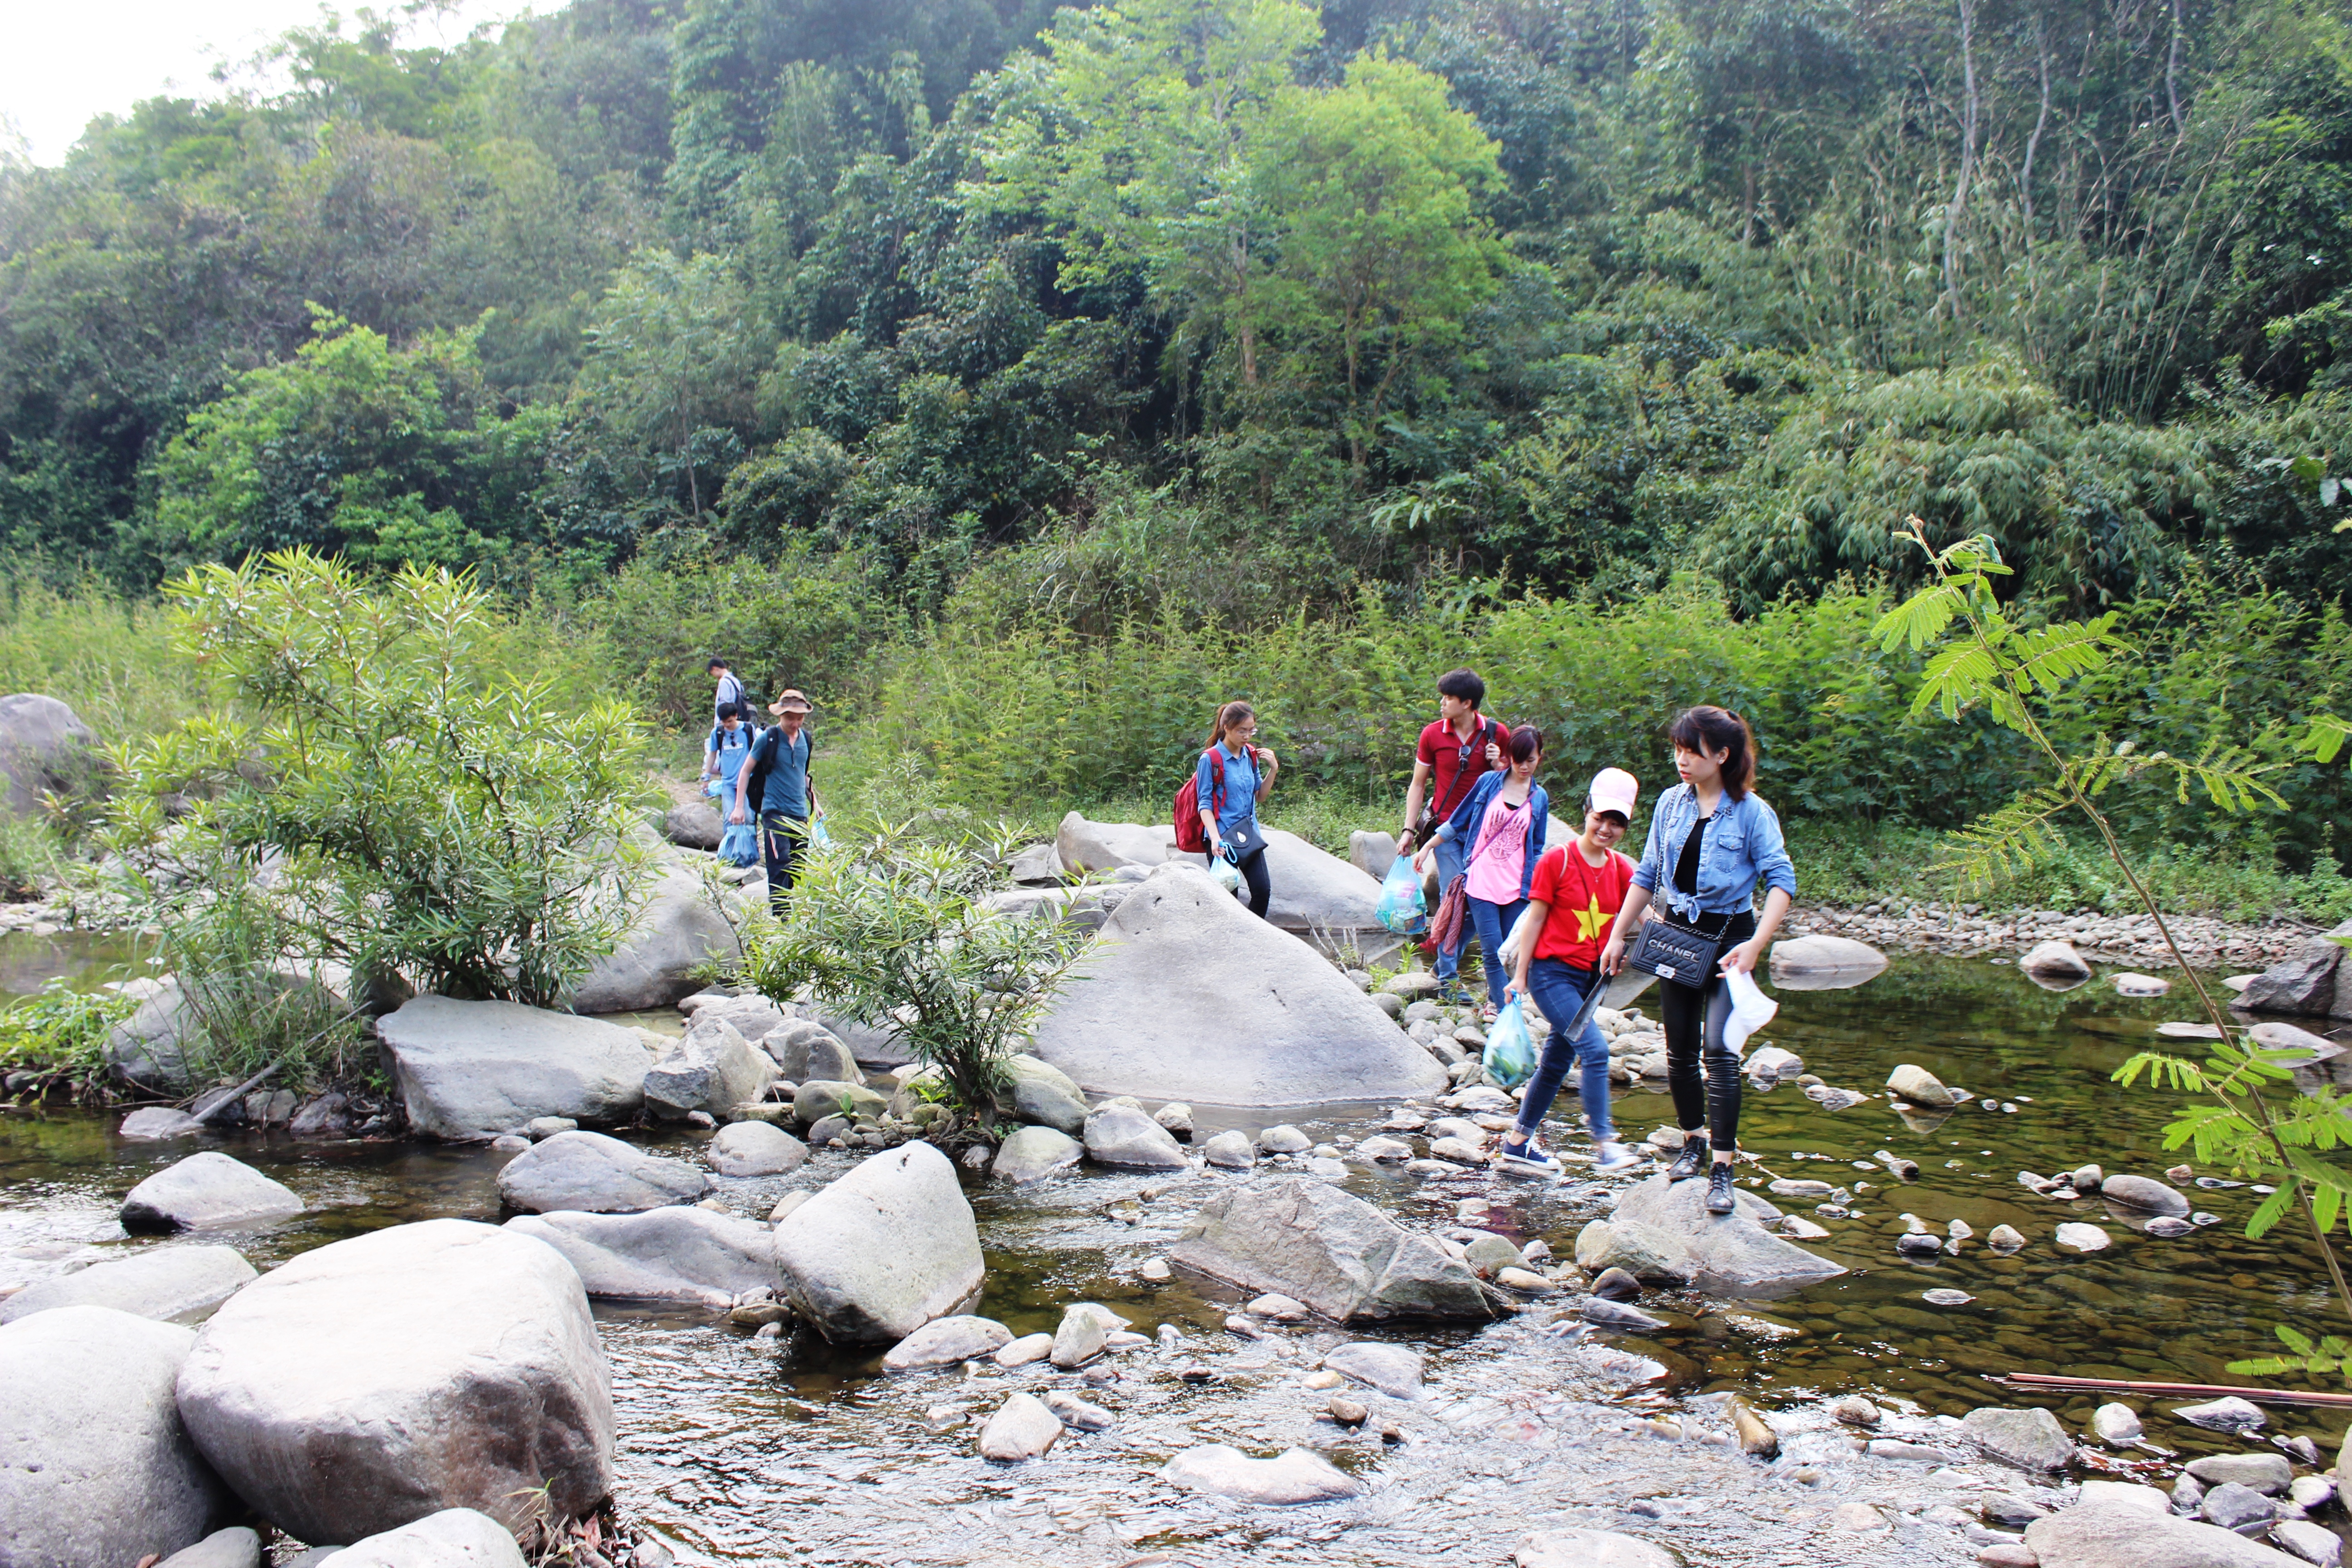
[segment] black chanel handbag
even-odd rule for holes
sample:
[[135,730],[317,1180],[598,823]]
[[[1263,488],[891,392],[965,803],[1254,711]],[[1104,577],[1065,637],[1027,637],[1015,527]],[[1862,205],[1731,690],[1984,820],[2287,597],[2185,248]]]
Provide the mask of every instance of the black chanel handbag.
[[1623,962],[1630,967],[1695,989],[1703,988],[1714,975],[1724,946],[1721,937],[1712,937],[1661,916],[1643,923]]

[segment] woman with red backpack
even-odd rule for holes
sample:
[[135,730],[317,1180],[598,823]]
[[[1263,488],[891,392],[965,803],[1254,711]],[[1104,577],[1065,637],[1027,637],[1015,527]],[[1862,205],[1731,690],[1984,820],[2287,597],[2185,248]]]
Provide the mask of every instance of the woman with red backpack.
[[1192,788],[1207,851],[1234,866],[1248,888],[1250,911],[1263,919],[1270,907],[1271,885],[1265,863],[1265,839],[1256,821],[1257,805],[1269,795],[1280,765],[1272,752],[1252,744],[1258,725],[1254,710],[1247,702],[1233,701],[1219,710],[1209,743],[1196,766]]

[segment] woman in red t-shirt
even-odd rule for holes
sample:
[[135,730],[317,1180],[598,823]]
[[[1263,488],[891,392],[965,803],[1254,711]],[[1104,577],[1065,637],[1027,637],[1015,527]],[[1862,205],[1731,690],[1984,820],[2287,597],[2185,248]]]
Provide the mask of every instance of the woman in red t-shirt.
[[1527,909],[1518,925],[1512,997],[1532,995],[1553,1026],[1522,1101],[1515,1127],[1502,1141],[1500,1163],[1504,1168],[1557,1173],[1559,1164],[1535,1135],[1572,1065],[1579,1068],[1579,1090],[1601,1170],[1619,1169],[1638,1163],[1640,1157],[1614,1139],[1609,1081],[1610,1059],[1605,1037],[1591,1021],[1573,1041],[1564,1034],[1593,987],[1605,984],[1598,965],[1636,867],[1613,847],[1625,837],[1639,791],[1633,774],[1612,767],[1595,775],[1589,791],[1583,830],[1578,839],[1543,854],[1532,875]]

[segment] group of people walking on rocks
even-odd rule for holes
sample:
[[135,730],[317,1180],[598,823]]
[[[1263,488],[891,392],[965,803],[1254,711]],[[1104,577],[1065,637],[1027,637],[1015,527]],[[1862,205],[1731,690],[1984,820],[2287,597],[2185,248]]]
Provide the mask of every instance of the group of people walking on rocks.
[[[1438,680],[1439,717],[1421,731],[1396,849],[1422,871],[1433,865],[1443,900],[1458,899],[1465,921],[1441,921],[1434,965],[1444,996],[1466,1002],[1457,978],[1465,922],[1481,946],[1488,1018],[1530,995],[1552,1026],[1500,1154],[1504,1169],[1546,1173],[1560,1169],[1538,1131],[1572,1070],[1599,1168],[1624,1168],[1639,1158],[1613,1135],[1607,1042],[1591,1016],[1599,990],[1629,965],[1658,976],[1673,1101],[1685,1142],[1667,1173],[1676,1182],[1706,1173],[1708,1211],[1731,1212],[1741,1097],[1739,1054],[1728,1036],[1737,990],[1756,969],[1794,899],[1796,879],[1776,813],[1753,789],[1755,737],[1740,715],[1713,705],[1679,712],[1667,727],[1678,782],[1656,801],[1638,862],[1618,850],[1635,816],[1639,781],[1625,768],[1603,767],[1586,787],[1580,831],[1569,845],[1548,846],[1550,799],[1537,777],[1544,761],[1544,735],[1532,725],[1509,725],[1484,714],[1485,681],[1464,668]],[[1236,871],[1255,915],[1265,916],[1273,896],[1257,814],[1279,774],[1278,759],[1255,743],[1258,718],[1247,702],[1221,708],[1188,792],[1202,829],[1194,845],[1179,798],[1179,847],[1203,847]]]
[[706,668],[715,682],[713,727],[704,744],[703,778],[724,805],[723,821],[736,827],[756,824],[757,839],[772,911],[782,915],[797,868],[815,834],[820,810],[813,768],[813,738],[806,726],[814,706],[803,691],[787,687],[766,710],[777,721],[762,729],[752,720],[755,709],[742,682],[724,659],[713,657]]

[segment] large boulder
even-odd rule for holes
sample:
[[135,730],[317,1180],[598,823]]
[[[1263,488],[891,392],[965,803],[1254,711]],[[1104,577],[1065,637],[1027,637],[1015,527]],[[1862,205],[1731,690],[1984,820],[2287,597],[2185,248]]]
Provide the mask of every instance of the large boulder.
[[1475,1274],[1427,1237],[1409,1235],[1361,1199],[1320,1180],[1289,1179],[1222,1192],[1203,1205],[1167,1254],[1171,1260],[1248,1289],[1286,1295],[1335,1322],[1359,1322],[1406,1318],[1486,1320],[1493,1310]]
[[672,805],[663,817],[662,835],[671,843],[684,848],[716,851],[722,837],[724,824],[717,806],[706,799]]
[[474,1508],[519,1531],[542,1507],[554,1521],[572,1520],[594,1507],[612,1490],[614,1415],[606,1366],[579,1275],[555,1248],[511,1230],[456,1219],[435,1219],[353,1237],[300,1255],[242,1290],[205,1324],[178,1376],[178,1408],[201,1452],[256,1511],[301,1541],[352,1542],[450,1508]]
[[1157,866],[1168,860],[1174,852],[1174,826],[1092,822],[1075,810],[1066,814],[1056,831],[1055,850],[1063,868],[1072,872],[1110,872],[1128,866]]
[[776,1269],[784,1293],[802,1317],[835,1343],[892,1343],[936,1318],[961,1311],[977,1298],[985,1272],[973,1214],[948,1158],[929,1143],[917,1142],[874,1155],[803,1203],[775,1226]]
[[[2352,987],[2341,988],[2346,994],[2338,997],[2337,967],[2346,949],[2326,938],[2313,938],[2299,944],[2291,953],[2253,979],[2232,1005],[2246,1010],[2313,1016],[2329,1016],[2352,1017]],[[2331,936],[2352,935],[2352,921],[2327,933]]]
[[732,1123],[719,1130],[709,1147],[709,1159],[714,1172],[728,1177],[754,1177],[786,1173],[798,1168],[807,1159],[808,1150],[801,1141],[778,1127],[764,1122],[750,1121]]
[[1021,1127],[1003,1140],[994,1155],[990,1173],[996,1178],[1014,1185],[1030,1184],[1077,1163],[1085,1153],[1084,1146],[1075,1139],[1051,1126],[1034,1125]]
[[1083,1131],[1087,1156],[1097,1163],[1130,1168],[1177,1170],[1187,1168],[1188,1160],[1172,1135],[1149,1114],[1129,1105],[1108,1103],[1093,1108],[1085,1120]]
[[337,1568],[526,1568],[527,1562],[508,1527],[488,1515],[467,1507],[440,1510],[398,1528],[373,1535],[332,1553],[328,1560]]
[[21,817],[42,815],[46,792],[70,790],[101,765],[94,750],[99,737],[65,702],[47,695],[21,693],[0,698],[0,776],[5,776],[7,807]]
[[452,1141],[481,1140],[549,1115],[593,1124],[631,1119],[642,1106],[644,1079],[655,1058],[636,1033],[620,1026],[510,1003],[459,1001],[436,994],[415,997],[377,1023],[413,1129]]
[[[204,1071],[201,1024],[176,980],[165,978],[155,992],[142,998],[130,1016],[110,1029],[101,1048],[104,1060],[122,1079],[156,1094],[182,1097],[193,1091]],[[192,1046],[201,1060],[196,1064],[189,1060]]]
[[[1392,868],[1398,853],[1396,837],[1381,832],[1357,830],[1350,833],[1349,863],[1378,882],[1384,881]],[[1565,842],[1554,839],[1547,842]]]
[[[1287,831],[1265,828],[1265,862],[1272,895],[1266,918],[1268,923],[1332,948],[1352,946],[1380,953],[1393,952],[1400,940],[1378,922],[1380,879]],[[1184,857],[1191,863],[1206,868],[1206,857]]]
[[762,994],[732,995],[706,992],[680,1000],[677,1007],[696,1023],[707,1018],[724,1018],[748,1041],[764,1047],[774,1057],[776,1049],[766,1043],[772,1035],[788,1025],[803,1022]]
[[1886,969],[1887,960],[1883,952],[1866,943],[1850,938],[1814,934],[1784,938],[1771,946],[1769,962],[1769,977],[1777,990],[1818,990],[1847,988],[1864,984]]
[[603,1214],[631,1214],[697,1201],[711,1189],[709,1176],[685,1161],[650,1154],[617,1139],[591,1131],[572,1131],[544,1139],[504,1165],[496,1181],[500,1200],[509,1207],[535,1213],[567,1210]]
[[2033,1521],[2026,1526],[2025,1545],[2049,1568],[2306,1568],[2301,1559],[2212,1525],[2170,1516],[2122,1500],[2090,1501]]
[[211,1311],[258,1273],[235,1248],[213,1244],[155,1247],[36,1283],[0,1302],[0,1326],[37,1312],[72,1306],[100,1306],[156,1321],[189,1319]]
[[2093,975],[2093,968],[2068,940],[2053,939],[2037,944],[2020,958],[2018,966],[2021,972],[2042,984],[2064,988],[2085,982]]
[[764,1052],[751,1046],[724,1017],[705,1021],[698,1017],[676,1051],[656,1062],[644,1076],[643,1091],[646,1108],[657,1120],[682,1121],[698,1110],[722,1121],[731,1118],[737,1106],[760,1101],[778,1075],[777,1064]]
[[11,1568],[81,1568],[134,1564],[151,1554],[171,1555],[202,1540],[229,1503],[226,1491],[184,1431],[174,1384],[196,1336],[193,1331],[97,1306],[76,1305],[38,1312],[0,1328],[0,1562]]
[[1761,1222],[1780,1220],[1782,1212],[1752,1193],[1737,1189],[1734,1213],[1716,1215],[1705,1209],[1706,1184],[1698,1181],[1673,1183],[1661,1173],[1625,1191],[1610,1223],[1630,1222],[1680,1242],[1696,1287],[1714,1293],[1759,1294],[1793,1288],[1846,1272],[1843,1266],[1814,1255],[1766,1230]]
[[[806,1018],[782,1021],[758,1042],[775,1063],[782,1079],[795,1084],[816,1079],[862,1084],[866,1079],[849,1047],[823,1026]],[[697,1016],[698,1027],[701,1022],[701,1014]]]
[[566,1212],[520,1215],[508,1221],[505,1228],[552,1246],[572,1265],[589,1296],[651,1300],[685,1300],[720,1310],[747,1290],[772,1287],[774,1281],[773,1235],[766,1225],[690,1205],[624,1215]]
[[1035,1029],[1033,1051],[1092,1092],[1199,1104],[1274,1107],[1410,1097],[1444,1088],[1445,1070],[1339,971],[1297,940],[1255,918],[1206,875],[1181,864],[1153,871],[1133,890],[1093,941],[1070,984]]
[[205,1151],[186,1157],[148,1176],[131,1190],[121,1207],[120,1220],[125,1229],[136,1233],[257,1226],[289,1218],[304,1211],[304,1202],[288,1187],[219,1151]]
[[674,866],[662,871],[653,886],[650,898],[619,946],[574,984],[566,1001],[582,1014],[616,1013],[667,1006],[703,985],[699,973],[713,963],[738,963],[742,952],[733,925],[723,914],[699,875]]
[[998,1109],[1026,1123],[1048,1127],[1075,1138],[1083,1132],[1089,1109],[1086,1097],[1076,1082],[1059,1068],[1032,1055],[1016,1053],[1006,1063],[1008,1087],[997,1095]]

